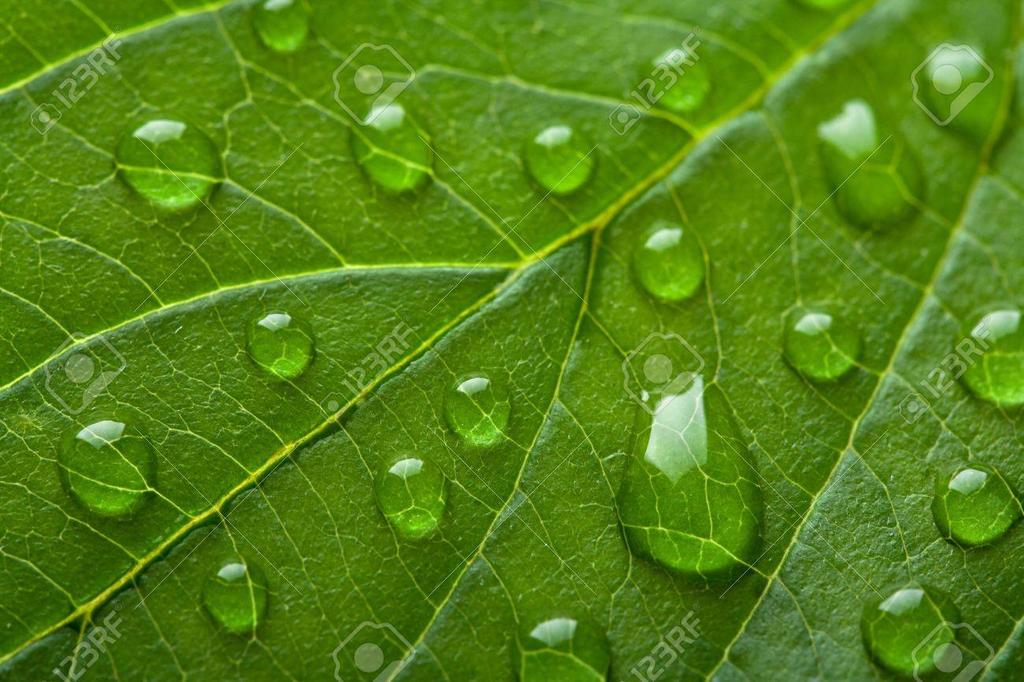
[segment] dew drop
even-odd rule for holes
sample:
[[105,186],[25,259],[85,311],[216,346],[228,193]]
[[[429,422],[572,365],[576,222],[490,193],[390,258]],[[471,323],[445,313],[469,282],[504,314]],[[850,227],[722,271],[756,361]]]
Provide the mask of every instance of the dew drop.
[[142,434],[135,428],[122,422],[111,420],[102,420],[70,433],[65,437],[58,454],[58,464],[62,483],[70,494],[91,512],[104,517],[128,517],[140,507],[150,494],[155,484],[157,465],[156,458],[151,446]]
[[829,313],[818,310],[812,311],[801,310],[790,316],[784,338],[784,355],[791,365],[804,376],[816,381],[829,381],[838,379],[847,373],[859,360],[862,348],[861,338],[856,329]]
[[375,491],[378,506],[391,525],[404,537],[415,540],[430,536],[436,531],[443,515],[447,500],[447,479],[439,467],[428,460],[411,457],[399,460],[383,471],[375,480]]
[[711,82],[706,66],[701,62],[696,60],[688,50],[677,47],[664,52],[652,62],[656,74],[667,74],[663,78],[669,78],[668,74],[675,78],[675,82],[664,90],[658,101],[659,105],[677,113],[689,113],[699,108],[706,99],[711,87]]
[[208,578],[204,586],[202,596],[205,608],[215,621],[227,631],[233,634],[244,634],[254,631],[259,624],[266,610],[267,604],[267,586],[265,577],[258,567],[242,559],[234,559],[223,564],[216,573]]
[[645,405],[635,451],[627,466],[617,497],[621,523],[632,551],[684,575],[711,577],[754,562],[760,541],[761,493],[753,463],[748,459],[745,445],[738,437],[724,397],[715,386],[705,387],[702,377],[695,376],[686,389],[659,397],[651,406]]
[[558,617],[541,622],[527,631],[521,632],[517,640],[519,653],[516,668],[520,682],[545,682],[553,679],[562,682],[592,682],[606,679],[610,661],[610,649],[605,635],[587,622],[567,617]]
[[190,208],[203,202],[222,174],[220,154],[213,142],[203,133],[196,128],[180,121],[165,119],[154,119],[136,128],[119,143],[116,156],[123,179],[139,194],[159,206],[171,210]]
[[634,273],[644,288],[653,296],[663,301],[676,302],[686,299],[693,295],[703,282],[705,275],[705,264],[702,250],[698,241],[691,231],[680,225],[659,221],[648,230],[633,254]]
[[313,333],[309,324],[284,312],[271,312],[253,322],[248,333],[248,351],[254,362],[270,375],[283,380],[297,379],[307,368],[315,355],[315,346]]
[[936,482],[936,489],[932,504],[932,512],[938,528],[946,538],[965,546],[978,546],[991,543],[1003,536],[1022,516],[1021,503],[1010,485],[997,469],[984,465],[972,464],[957,468],[950,477],[940,477]]
[[371,180],[388,191],[399,192],[414,190],[425,182],[432,170],[433,152],[400,104],[391,103],[386,105],[374,107],[361,125],[354,129],[352,140],[353,153],[357,162]]
[[960,621],[959,611],[949,597],[940,591],[913,582],[884,599],[870,603],[864,607],[861,623],[863,640],[868,653],[882,666],[892,672],[905,675],[915,674],[924,675],[936,669],[936,662],[942,660],[943,654],[954,641],[956,633],[952,626]]
[[968,367],[962,377],[965,384],[975,395],[988,401],[1004,407],[1015,407],[1024,404],[1024,327],[1020,310],[1015,307],[1004,307],[985,314],[970,327],[969,337],[977,354],[972,354],[967,361]]
[[257,32],[264,44],[275,51],[286,53],[296,51],[304,45],[308,36],[310,19],[308,11],[301,0],[264,0],[255,5],[253,11],[253,21]]
[[526,164],[530,174],[543,189],[555,195],[567,195],[576,191],[588,181],[592,174],[596,162],[590,144],[568,125],[556,125],[543,129],[528,143],[526,151]]
[[854,100],[847,103],[839,115],[819,125],[818,132],[825,175],[832,189],[832,197],[840,213],[851,222],[861,227],[884,226],[908,220],[917,212],[916,204],[923,193],[924,182],[920,167],[902,139],[895,134],[880,136],[874,112],[865,101]]
[[507,391],[484,374],[474,373],[457,380],[448,391],[444,406],[446,419],[453,431],[468,444],[478,446],[487,446],[495,444],[504,438],[504,432],[508,422],[511,405]]

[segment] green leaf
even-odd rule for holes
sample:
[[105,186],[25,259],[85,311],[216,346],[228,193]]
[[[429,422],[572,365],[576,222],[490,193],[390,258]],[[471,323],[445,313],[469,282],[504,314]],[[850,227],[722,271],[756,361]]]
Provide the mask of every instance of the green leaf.
[[[865,653],[861,615],[912,582],[948,596],[964,661],[983,661],[985,679],[1010,679],[1023,663],[1020,527],[979,548],[952,543],[931,515],[937,481],[968,461],[1022,490],[1021,411],[982,400],[955,379],[958,347],[982,312],[1022,305],[1024,177],[1019,119],[1020,5],[1010,0],[751,1],[327,2],[295,3],[114,1],[0,3],[0,397],[0,674],[9,679],[350,679],[369,669],[387,679],[512,679],[519,670],[564,670],[635,679],[870,679],[892,675]],[[653,427],[636,366],[651,338],[672,344],[708,386],[713,438],[687,440],[688,452],[730,459],[713,474],[743,479],[739,503],[760,525],[756,544],[734,526],[740,513],[707,488],[651,484],[653,506],[630,504],[621,523],[620,484],[642,491],[634,465]],[[969,45],[993,76],[957,118],[934,92],[915,98],[918,70],[940,44]],[[685,542],[669,533],[632,553],[623,529],[654,508],[665,531],[707,505],[701,540],[725,549],[706,561],[652,561]],[[634,117],[615,113],[693,32],[700,82]],[[827,311],[846,326],[838,355],[821,338],[786,361],[783,340],[796,312]],[[149,162],[130,133],[151,120],[185,123],[190,143],[164,167]],[[392,103],[362,97],[351,68],[391,58],[386,77],[402,85]],[[680,261],[655,269],[658,250],[634,256],[655,229],[689,240]],[[683,294],[633,272],[652,262],[652,277],[686,275]],[[550,150],[536,141],[553,127],[574,146]],[[206,155],[205,137],[221,154],[220,172]],[[130,424],[130,439],[95,440]],[[693,501],[660,500],[685,488]]]

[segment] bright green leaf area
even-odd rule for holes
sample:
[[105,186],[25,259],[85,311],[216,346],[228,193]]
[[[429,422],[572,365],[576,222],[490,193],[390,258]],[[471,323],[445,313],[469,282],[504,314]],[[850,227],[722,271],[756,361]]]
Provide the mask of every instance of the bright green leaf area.
[[[514,680],[521,633],[552,619],[577,619],[588,628],[575,655],[587,674],[609,663],[609,678],[754,680],[889,678],[861,643],[862,609],[914,581],[947,593],[973,632],[963,650],[987,660],[985,679],[1011,679],[1024,666],[1024,536],[1018,525],[990,545],[972,548],[947,541],[930,512],[936,477],[966,463],[994,466],[1012,489],[1024,489],[1023,413],[971,395],[946,367],[967,326],[988,310],[1020,308],[1024,282],[1024,153],[1018,98],[1020,3],[1013,0],[870,0],[830,3],[783,0],[308,1],[310,34],[290,53],[268,49],[253,24],[253,3],[143,0],[0,1],[0,676],[10,680],[67,679],[351,679],[401,660],[388,676],[405,680]],[[749,564],[722,577],[677,574],[628,549],[616,498],[646,408],[624,380],[623,363],[653,333],[678,337],[701,358],[703,378],[729,412],[761,486],[761,538]],[[893,139],[875,173],[897,153],[914,155],[922,178],[897,225],[854,225],[838,210],[817,131],[854,100],[870,105],[879,140]],[[130,514],[93,514],[62,485],[58,453],[67,435],[104,420],[128,423],[147,438],[156,457],[155,476],[132,477]],[[188,177],[209,192],[198,205],[160,208],[126,184],[116,149],[141,122],[181,121],[210,139],[223,158]],[[336,72],[363,45],[390,46],[417,74],[397,98],[410,123],[397,150],[372,148],[393,183],[380,185],[355,156],[376,144],[334,96],[358,109],[372,103]],[[914,100],[911,75],[943,43],[970,45],[992,70],[991,83],[963,109],[964,124],[940,125]],[[858,331],[862,347],[852,368],[831,382],[811,382],[783,358],[783,338],[794,309],[825,309]],[[656,105],[622,131],[614,115],[659,58],[697,27],[699,67],[711,86],[700,105],[682,114]],[[430,460],[448,480],[438,528],[414,538],[398,533],[375,499],[375,479],[395,461]],[[699,242],[706,274],[693,295],[674,302],[651,296],[635,274],[634,251],[656,224],[676,224]],[[572,192],[545,195],[523,159],[530,139],[551,126],[567,126],[594,149],[590,176]],[[445,416],[445,398],[457,381],[483,374],[508,398],[507,421],[486,444],[458,437]],[[253,363],[247,337],[253,323],[272,313],[287,313],[312,331],[315,352],[280,377]],[[213,605],[203,589],[224,566],[252,566],[261,586],[247,580]],[[163,185],[162,169],[146,164],[146,181]],[[599,658],[582,644],[601,642]]]

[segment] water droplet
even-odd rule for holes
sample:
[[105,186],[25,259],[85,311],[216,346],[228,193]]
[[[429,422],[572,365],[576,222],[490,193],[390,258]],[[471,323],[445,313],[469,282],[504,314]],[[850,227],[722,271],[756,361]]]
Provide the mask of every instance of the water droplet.
[[446,418],[451,428],[466,442],[472,445],[483,446],[493,445],[502,439],[509,419],[510,407],[509,396],[503,387],[494,383],[489,377],[481,373],[475,373],[466,376],[455,382],[449,391],[444,405]]
[[973,464],[960,467],[953,472],[952,476],[938,479],[932,505],[932,511],[936,524],[945,537],[965,546],[978,546],[988,544],[1002,537],[1022,516],[1021,503],[1010,485],[997,469],[983,465]]
[[234,559],[223,564],[216,573],[207,579],[202,594],[204,606],[215,621],[227,631],[233,634],[244,634],[254,631],[259,624],[266,610],[267,604],[267,587],[266,580],[262,572],[257,566],[242,559]]
[[935,670],[950,644],[955,641],[955,631],[951,625],[961,622],[958,610],[949,597],[935,589],[912,583],[894,592],[887,598],[867,604],[863,612],[861,626],[864,643],[870,655],[881,665],[892,672],[905,675],[916,674],[923,675]]
[[531,176],[546,190],[555,195],[567,195],[577,190],[585,184],[591,176],[596,162],[591,145],[568,125],[557,125],[546,128],[536,135],[529,143],[526,150],[526,163]]
[[272,312],[251,323],[248,339],[248,350],[254,361],[270,375],[283,380],[295,379],[303,373],[312,361],[315,351],[314,336],[311,328],[307,323],[284,312]]
[[422,185],[432,170],[433,152],[409,118],[404,108],[400,104],[391,103],[373,108],[362,125],[354,129],[352,140],[353,152],[357,162],[370,179],[383,188],[395,192],[410,191]]
[[557,617],[542,622],[518,637],[519,657],[515,664],[520,682],[545,682],[549,680],[557,680],[561,682],[592,682],[606,679],[610,661],[610,649],[605,635],[587,622],[567,617]]
[[256,30],[264,44],[273,50],[284,53],[293,52],[303,46],[308,36],[310,19],[309,14],[302,0],[265,0],[255,5],[253,11],[253,19]]
[[397,461],[380,474],[375,483],[376,498],[379,507],[386,518],[401,535],[410,539],[418,539],[430,536],[437,530],[446,505],[447,497],[447,479],[439,467],[427,460],[411,457]]
[[821,311],[805,311],[801,310],[791,316],[785,333],[784,346],[784,355],[791,365],[804,376],[816,381],[828,381],[840,378],[854,366],[860,357],[862,346],[861,338],[857,330],[831,314]]
[[155,484],[157,466],[156,457],[149,443],[137,429],[122,422],[111,420],[102,420],[72,432],[64,439],[58,454],[58,464],[62,482],[72,496],[93,513],[107,517],[123,517],[132,514],[147,499]]
[[859,99],[846,103],[840,115],[817,126],[826,178],[834,191],[832,196],[839,211],[854,224],[864,227],[887,225],[907,220],[915,214],[917,203],[923,192],[924,181],[919,167],[902,138],[894,134],[880,135],[873,110],[868,104]]
[[196,128],[180,121],[156,118],[138,127],[122,139],[117,149],[117,160],[123,179],[140,195],[165,209],[176,210],[190,208],[204,201],[214,184],[218,183],[222,173],[219,151],[211,140]]
[[689,50],[677,47],[664,52],[651,63],[661,84],[671,76],[675,78],[675,82],[664,90],[658,101],[659,105],[677,113],[688,113],[697,109],[706,99],[711,87],[710,77],[704,64],[696,60]]
[[633,257],[634,272],[643,286],[650,294],[663,301],[676,302],[689,298],[697,291],[705,278],[705,262],[700,245],[693,233],[680,225],[659,221],[647,231],[641,244],[634,250]]
[[923,98],[928,112],[936,123],[958,130],[981,142],[988,138],[994,120],[997,116],[1001,98],[1001,88],[986,88],[995,75],[977,48],[965,45],[944,44],[935,49],[925,62],[921,76],[915,75],[915,92]]
[[632,551],[683,574],[708,577],[754,562],[760,541],[761,495],[756,473],[731,420],[729,406],[716,386],[705,387],[702,377],[695,376],[686,389],[658,397],[651,412],[644,410],[634,455],[630,460],[617,497],[621,523]]
[[979,397],[1004,407],[1013,407],[1024,405],[1024,327],[1021,323],[1021,311],[1015,307],[1004,307],[984,314],[970,329],[971,352],[965,360],[968,367],[963,375],[963,381],[972,392]]

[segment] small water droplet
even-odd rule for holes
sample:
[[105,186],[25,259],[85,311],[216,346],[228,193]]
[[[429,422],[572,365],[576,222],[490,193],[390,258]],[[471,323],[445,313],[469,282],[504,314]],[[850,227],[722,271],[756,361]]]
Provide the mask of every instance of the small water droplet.
[[309,324],[284,312],[271,312],[258,319],[250,326],[248,338],[248,350],[255,363],[272,376],[284,380],[290,380],[299,377],[307,368],[313,359],[315,351],[314,335]]
[[1004,307],[985,314],[972,325],[969,332],[973,353],[965,360],[968,367],[962,377],[965,384],[978,397],[1004,407],[1013,407],[1024,405],[1024,327],[1020,310],[1015,307]]
[[515,664],[520,682],[545,682],[551,680],[563,682],[592,682],[606,679],[610,661],[610,649],[605,635],[588,622],[567,617],[559,617],[543,621],[526,632],[520,633],[518,638],[519,656]]
[[357,162],[369,178],[381,187],[394,192],[410,191],[422,185],[432,170],[433,152],[409,118],[405,109],[399,104],[392,103],[373,108],[362,125],[355,128],[352,137],[353,153]]
[[945,537],[965,546],[978,546],[991,543],[1003,536],[1022,516],[1021,503],[1010,485],[997,469],[984,465],[973,464],[958,467],[950,477],[940,477],[936,482],[936,490],[932,505],[932,511],[936,524]]
[[596,162],[591,145],[568,125],[556,125],[543,129],[528,143],[526,151],[526,163],[530,174],[544,190],[556,195],[567,195],[577,190],[585,184],[591,176]]
[[711,87],[711,83],[707,68],[688,51],[680,47],[675,47],[658,56],[652,63],[660,82],[664,82],[670,73],[676,80],[671,86],[667,87],[661,95],[657,104],[677,113],[689,113],[699,108],[706,99]]
[[942,659],[948,645],[954,643],[956,634],[952,625],[960,622],[959,611],[949,597],[940,591],[916,583],[912,583],[881,600],[869,603],[864,609],[861,624],[862,635],[866,649],[877,662],[891,672],[906,675],[914,674],[925,675],[936,669],[936,663]]
[[484,374],[474,373],[457,380],[449,390],[444,406],[447,422],[456,434],[469,444],[479,446],[490,446],[502,440],[509,417],[511,405],[507,391]]
[[72,496],[93,513],[107,517],[125,517],[137,510],[150,494],[155,484],[157,465],[155,454],[147,440],[137,429],[120,421],[103,420],[73,431],[65,437],[58,454],[58,464],[62,482]]
[[732,422],[729,407],[718,388],[704,385],[703,379],[697,375],[686,389],[658,398],[651,413],[644,410],[634,456],[630,458],[617,498],[621,522],[631,550],[668,568],[687,575],[710,577],[753,562],[760,542],[761,496],[757,475]]
[[157,205],[170,210],[178,210],[192,207],[203,202],[222,174],[220,154],[213,142],[203,133],[196,128],[180,121],[165,119],[154,119],[136,128],[119,143],[116,156],[122,177],[139,194]]
[[791,315],[786,329],[784,343],[784,355],[791,365],[804,376],[816,381],[829,381],[838,379],[847,373],[859,360],[862,348],[861,338],[857,330],[832,314],[819,310],[806,311],[801,310]]
[[826,178],[832,188],[832,197],[843,216],[858,226],[867,227],[893,224],[907,220],[917,212],[917,203],[923,194],[924,180],[918,164],[902,138],[895,134],[880,135],[874,112],[866,102],[859,100],[847,102],[841,114],[817,126]]
[[262,571],[255,565],[241,559],[234,559],[221,565],[217,572],[209,577],[204,586],[202,596],[205,608],[215,621],[227,631],[233,634],[244,634],[254,631],[261,621],[267,606],[267,583]]
[[295,51],[302,47],[306,41],[309,32],[310,16],[302,0],[264,0],[255,5],[253,11],[253,19],[256,30],[261,39],[266,46],[278,52],[287,53]]
[[383,471],[375,481],[375,492],[378,505],[384,515],[396,530],[403,536],[410,539],[418,539],[428,537],[436,531],[443,515],[447,500],[447,479],[439,467],[431,461],[411,457],[399,460]]
[[633,252],[634,273],[647,291],[658,299],[669,302],[683,301],[693,295],[704,281],[705,273],[705,262],[699,242],[690,230],[679,225],[660,220],[646,232],[642,241]]

